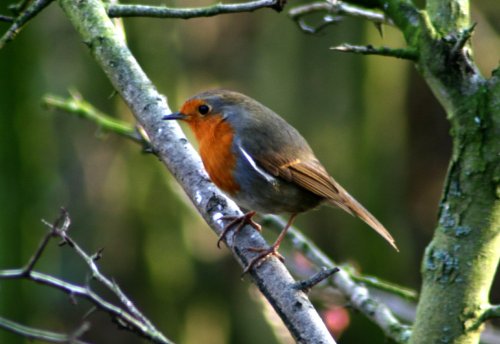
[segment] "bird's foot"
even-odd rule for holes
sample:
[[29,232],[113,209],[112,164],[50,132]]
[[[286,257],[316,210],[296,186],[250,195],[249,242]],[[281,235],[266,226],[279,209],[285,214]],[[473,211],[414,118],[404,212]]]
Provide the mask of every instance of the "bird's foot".
[[218,239],[217,244],[218,248],[220,248],[220,244],[225,238],[229,230],[231,230],[233,226],[238,225],[234,230],[235,234],[239,232],[243,226],[247,224],[251,226],[260,232],[262,227],[251,218],[257,213],[254,211],[250,211],[241,216],[234,216],[228,215],[221,218],[223,220],[228,220],[232,221],[225,226],[223,231],[220,235]]
[[256,257],[251,260],[243,271],[242,275],[246,274],[250,269],[259,267],[269,256],[276,256],[283,263],[285,259],[278,251],[279,243],[274,243],[271,247],[265,248],[248,248],[247,250],[260,253]]

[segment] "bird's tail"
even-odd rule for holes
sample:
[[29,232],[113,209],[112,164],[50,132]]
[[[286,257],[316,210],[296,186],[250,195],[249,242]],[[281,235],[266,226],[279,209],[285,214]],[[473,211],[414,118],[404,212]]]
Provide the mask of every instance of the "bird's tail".
[[395,250],[399,252],[399,250],[395,243],[394,239],[388,231],[379,221],[344,189],[337,183],[334,184],[338,189],[340,198],[336,199],[328,199],[329,203],[331,203],[339,207],[352,215],[355,215],[366,223],[371,227],[389,243]]

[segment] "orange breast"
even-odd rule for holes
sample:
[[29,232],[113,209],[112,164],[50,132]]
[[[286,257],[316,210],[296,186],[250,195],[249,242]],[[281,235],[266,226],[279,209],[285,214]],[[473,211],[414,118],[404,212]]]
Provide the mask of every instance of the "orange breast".
[[209,116],[188,122],[199,143],[199,150],[204,166],[213,182],[222,190],[230,194],[233,194],[239,191],[239,186],[234,179],[233,172],[236,166],[236,158],[232,150],[233,135],[233,130],[230,125],[222,120],[222,116],[216,115]]

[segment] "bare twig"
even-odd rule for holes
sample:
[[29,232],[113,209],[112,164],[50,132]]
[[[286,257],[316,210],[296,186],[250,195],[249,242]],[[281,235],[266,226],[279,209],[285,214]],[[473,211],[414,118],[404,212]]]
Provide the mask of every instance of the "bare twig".
[[317,34],[323,31],[326,27],[339,23],[342,19],[342,17],[338,16],[327,15],[323,16],[322,21],[318,24],[312,25],[302,18],[297,19],[297,25],[298,23],[300,29],[306,33],[311,34]]
[[14,22],[14,18],[9,16],[1,15],[0,16],[0,21],[3,22],[7,22],[9,23]]
[[450,51],[450,55],[452,56],[458,53],[466,44],[470,39],[471,38],[477,23],[473,23],[470,27],[462,31],[458,36],[458,37],[454,38],[455,43],[453,47]]
[[414,290],[389,282],[385,281],[373,276],[362,275],[357,273],[354,271],[348,271],[351,278],[355,281],[363,284],[389,293],[400,297],[410,301],[414,302],[418,301],[418,293]]
[[20,0],[18,3],[12,4],[8,6],[8,9],[13,13],[17,15],[26,9],[26,8],[32,0]]
[[[385,24],[392,25],[392,22],[382,13],[374,10],[370,10],[359,6],[353,5],[340,1],[331,0],[331,1],[314,2],[292,8],[288,13],[291,18],[298,23],[299,27],[304,31],[308,33],[315,33],[319,30],[317,29],[338,21],[338,18],[332,21],[332,15],[337,16],[346,16],[362,18],[370,21],[376,24]],[[315,13],[321,13],[325,11],[327,15],[323,17],[323,23],[317,28],[305,23],[304,17],[309,16]]]
[[31,327],[25,326],[7,319],[0,317],[0,328],[4,329],[17,334],[31,340],[40,340],[51,343],[62,343],[83,344],[87,344],[87,342],[78,339],[89,329],[89,324],[85,322],[73,333],[69,334],[63,334],[55,332],[37,329]]
[[329,49],[341,52],[345,52],[361,54],[366,55],[377,55],[393,57],[415,61],[418,59],[418,55],[416,51],[408,48],[404,49],[397,49],[385,47],[374,47],[370,45],[362,46],[347,44],[343,44],[338,46],[332,47]]
[[103,113],[98,110],[89,103],[82,99],[81,95],[76,90],[70,90],[70,98],[64,98],[53,95],[48,95],[44,96],[42,101],[43,105],[50,109],[55,109],[64,111],[78,116],[85,119],[89,120],[97,125],[101,130],[116,133],[142,145],[144,149],[150,150],[150,143],[145,135],[144,131],[140,130],[136,127],[124,121],[121,121]]
[[321,282],[327,279],[335,273],[339,271],[339,268],[335,267],[335,268],[328,269],[324,267],[322,267],[319,272],[318,272],[311,277],[305,280],[300,281],[295,284],[295,288],[299,289],[305,292],[308,292],[311,288],[315,286]]
[[194,8],[175,8],[163,6],[132,5],[124,4],[107,4],[107,12],[110,17],[143,17],[166,18],[189,19],[199,17],[209,17],[222,14],[250,12],[263,8],[271,8],[281,10],[283,6],[284,1],[270,0],[258,0],[240,3],[228,4],[217,3],[210,6]]
[[500,318],[500,305],[488,305],[480,315],[479,317],[470,320],[465,322],[467,330],[476,330],[486,322],[486,321],[497,318]]
[[500,318],[500,305],[491,305],[485,313],[485,314],[484,318],[487,319]]
[[[114,318],[118,320],[117,322],[121,327],[135,332],[149,339],[155,343],[167,344],[171,343],[168,339],[153,326],[126,296],[116,284],[101,274],[94,260],[94,255],[88,255],[79,246],[67,233],[70,223],[69,213],[63,208],[60,215],[54,223],[43,222],[49,227],[50,231],[45,235],[37,249],[25,267],[20,269],[4,270],[0,270],[0,279],[25,279],[30,280],[39,284],[46,285],[58,289],[73,297],[81,297],[91,302],[96,308],[109,314]],[[51,238],[59,238],[79,255],[86,263],[92,272],[92,277],[110,289],[118,298],[125,308],[121,308],[107,301],[93,291],[89,285],[82,286],[67,282],[53,276],[35,271],[33,269],[36,263],[42,255],[47,245]],[[23,326],[11,327],[12,323],[7,321],[2,325],[6,328],[30,338],[37,330]],[[76,338],[85,332],[86,328],[82,327],[72,335]],[[29,331],[22,332],[23,329],[29,329]]]
[[34,0],[14,21],[10,28],[7,31],[0,39],[0,49],[2,49],[5,45],[7,43],[14,39],[15,37],[26,23],[33,18],[52,2],[54,0]]

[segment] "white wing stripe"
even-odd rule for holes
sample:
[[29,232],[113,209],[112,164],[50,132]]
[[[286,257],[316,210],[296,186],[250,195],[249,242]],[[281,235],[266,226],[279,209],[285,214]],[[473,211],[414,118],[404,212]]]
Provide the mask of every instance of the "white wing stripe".
[[277,183],[276,179],[271,175],[258,166],[257,165],[251,156],[245,151],[241,145],[238,145],[238,149],[242,152],[243,155],[254,170],[268,182],[272,184],[272,185],[276,185]]

